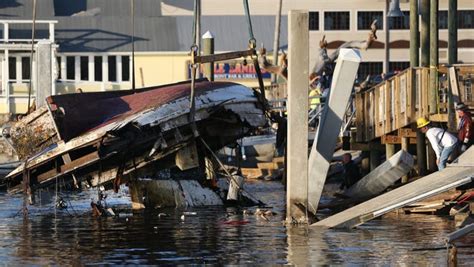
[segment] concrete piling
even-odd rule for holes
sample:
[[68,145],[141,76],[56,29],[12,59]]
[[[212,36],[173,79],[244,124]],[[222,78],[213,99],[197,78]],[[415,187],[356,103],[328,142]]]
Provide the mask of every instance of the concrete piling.
[[[51,41],[47,40],[42,40],[37,43],[36,59],[37,65],[36,70],[36,74],[32,76],[33,80],[33,86],[34,90],[36,90],[36,106],[39,107],[45,105],[45,98],[53,94],[53,87],[54,85],[52,75],[52,45]],[[36,79],[36,84],[34,81]]]
[[287,166],[287,222],[295,222],[308,223],[305,212],[297,207],[302,205],[307,206],[308,196],[308,143],[307,139],[308,127],[308,116],[307,114],[308,108],[309,46],[308,11],[290,10],[288,17],[288,46],[289,60],[288,64],[289,68],[288,73],[288,126],[287,153],[288,157]]

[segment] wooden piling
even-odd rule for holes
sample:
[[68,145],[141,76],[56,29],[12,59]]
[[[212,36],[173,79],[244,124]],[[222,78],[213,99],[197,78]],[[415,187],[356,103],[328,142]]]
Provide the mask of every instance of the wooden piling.
[[[412,68],[419,67],[419,50],[420,44],[419,21],[419,15],[418,2],[420,1],[414,0],[410,0],[410,14],[415,14],[410,17],[410,65]],[[426,173],[426,153],[425,136],[421,132],[417,131],[416,135],[417,143],[416,142],[417,162],[419,175],[424,176]],[[414,73],[410,76],[411,80],[413,99],[416,99],[416,89],[415,91],[417,81]],[[416,114],[415,113],[415,105],[412,105],[413,111],[412,115]],[[424,39],[423,42],[427,42]],[[426,40],[426,34],[425,37]]]
[[421,44],[420,42],[421,50],[421,66],[424,67],[428,67],[429,65],[430,53],[430,35],[429,37],[430,29],[430,0],[422,0],[420,1],[421,7],[420,5],[421,17]]
[[[202,47],[203,55],[210,55],[214,54],[214,37],[210,31],[207,31],[202,37],[202,41],[203,49]],[[214,61],[209,63],[202,64],[204,65],[204,76],[208,78],[210,81],[214,81]]]
[[457,247],[453,245],[449,248],[448,257],[448,266],[450,267],[454,267],[458,266],[457,261]]
[[438,8],[439,0],[431,0],[430,9],[430,84],[429,97],[430,101],[429,108],[430,114],[435,114],[438,110],[439,95],[438,88],[438,58],[438,44],[439,40],[438,19]]
[[[451,65],[457,63],[457,21],[456,23],[457,15],[457,0],[449,0],[448,17],[448,64]],[[450,82],[448,85],[448,128],[451,130],[456,130],[457,125],[456,120],[456,113],[454,109],[454,102],[456,102],[454,99],[454,88]],[[452,74],[454,73],[450,70],[448,73],[449,80],[456,79],[458,78]]]
[[[402,137],[401,143],[401,147],[403,151],[408,152],[409,140],[409,138],[407,137]],[[401,179],[402,184],[403,183],[407,183],[408,181],[408,175],[404,175]]]
[[386,154],[386,159],[389,159],[391,157],[395,154],[395,145],[393,144],[385,144]]
[[419,0],[410,0],[410,14],[414,14],[410,16],[410,66],[413,67],[418,67],[419,65],[419,27],[418,4]]
[[[377,149],[371,149],[369,153],[370,153],[370,171],[372,171],[376,169],[381,163],[381,151],[380,151]],[[376,142],[378,141],[373,141]]]
[[288,50],[289,54],[288,71],[288,112],[287,169],[287,222],[308,223],[305,212],[299,208],[302,205],[307,207],[308,197],[308,143],[307,139],[308,127],[308,119],[307,115],[308,105],[309,49],[309,29],[308,31],[309,16],[307,11],[291,10],[288,16]]

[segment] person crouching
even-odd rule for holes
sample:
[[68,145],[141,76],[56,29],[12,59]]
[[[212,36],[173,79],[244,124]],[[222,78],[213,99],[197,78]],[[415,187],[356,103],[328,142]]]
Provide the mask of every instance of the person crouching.
[[417,127],[421,132],[425,134],[429,141],[432,147],[435,152],[437,158],[436,162],[439,170],[446,168],[446,163],[449,157],[455,150],[457,143],[457,137],[442,129],[437,127],[432,127],[430,121],[422,117],[417,120]]

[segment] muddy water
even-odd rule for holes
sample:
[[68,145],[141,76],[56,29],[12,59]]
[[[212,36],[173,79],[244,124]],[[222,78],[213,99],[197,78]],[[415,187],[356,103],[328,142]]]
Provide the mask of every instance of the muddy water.
[[[454,229],[453,222],[446,218],[422,215],[394,215],[375,220],[357,229],[349,230],[318,230],[301,227],[286,228],[282,225],[284,206],[284,190],[278,182],[259,182],[247,185],[248,190],[272,207],[277,215],[265,219],[259,216],[242,214],[242,210],[231,208],[219,208],[193,209],[182,217],[184,211],[171,209],[149,212],[132,213],[128,208],[129,200],[124,194],[117,196],[109,194],[108,203],[114,207],[119,216],[104,218],[94,218],[90,216],[89,205],[90,199],[95,197],[95,192],[86,192],[79,196],[65,197],[69,207],[65,210],[55,210],[51,204],[44,204],[40,207],[30,207],[28,219],[17,214],[22,205],[22,199],[0,195],[0,260],[3,265],[42,265],[127,264],[150,265],[201,264],[247,264],[251,265],[276,264],[316,265],[329,264],[411,265],[415,264],[446,265],[446,249],[432,250],[443,246],[443,237]],[[458,245],[472,247],[459,249],[458,259],[463,266],[474,263],[474,235],[461,239]]]

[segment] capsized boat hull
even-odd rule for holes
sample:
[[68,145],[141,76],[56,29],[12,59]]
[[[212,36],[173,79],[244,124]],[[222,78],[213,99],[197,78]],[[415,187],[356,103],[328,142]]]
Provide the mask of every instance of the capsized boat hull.
[[29,184],[32,190],[53,185],[57,178],[68,184],[85,182],[93,186],[108,184],[118,185],[140,177],[152,177],[160,170],[177,166],[185,170],[202,165],[199,161],[209,155],[204,143],[215,151],[265,125],[266,121],[263,106],[255,92],[249,88],[235,83],[198,81],[196,85],[196,104],[195,121],[199,136],[195,137],[191,128],[192,122],[189,114],[190,108],[190,82],[139,90],[134,95],[131,91],[120,93],[112,92],[96,93],[83,93],[48,97],[49,115],[53,118],[60,140],[41,152],[27,157],[25,162],[6,177],[11,194],[24,190],[21,184],[25,167],[29,176]]

